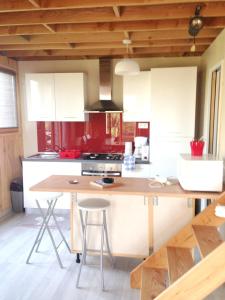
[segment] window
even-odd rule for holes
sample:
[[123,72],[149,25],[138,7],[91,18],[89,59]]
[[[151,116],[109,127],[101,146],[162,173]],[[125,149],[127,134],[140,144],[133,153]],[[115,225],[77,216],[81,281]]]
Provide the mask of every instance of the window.
[[15,74],[0,70],[0,128],[14,128],[18,127],[17,111],[16,90],[16,78]]

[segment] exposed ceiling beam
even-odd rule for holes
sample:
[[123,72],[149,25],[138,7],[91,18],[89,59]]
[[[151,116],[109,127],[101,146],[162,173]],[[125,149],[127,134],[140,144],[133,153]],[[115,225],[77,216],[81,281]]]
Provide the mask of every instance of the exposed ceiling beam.
[[[19,57],[13,58],[17,61],[28,61],[39,60],[43,61],[50,60],[68,60],[95,59],[99,59],[99,56],[95,55],[91,56],[85,55],[68,55],[66,56],[33,56],[23,57]],[[204,52],[195,51],[197,52],[189,52],[165,53],[145,54],[132,54],[133,59],[134,58],[145,58],[147,57],[152,58],[159,57],[163,58],[174,57],[197,57],[201,56]],[[114,55],[113,58],[115,58],[119,59],[125,56],[121,55]]]
[[114,13],[117,18],[119,18],[121,15],[121,10],[119,6],[115,6],[114,4],[113,9]]
[[[196,4],[190,3],[192,4],[170,5],[161,6],[129,7],[123,7],[123,13],[120,18],[116,17],[110,8],[77,9],[54,11],[45,11],[15,12],[7,12],[3,14],[0,14],[0,22],[1,26],[12,25],[45,24],[70,23],[78,23],[101,22],[131,21],[134,20],[146,20],[153,19],[151,20],[164,19],[175,19],[188,18],[194,14]],[[202,8],[201,15],[206,17],[225,16],[225,2],[221,2],[209,3]]]
[[32,7],[39,8],[41,7],[40,2],[39,0],[26,0],[28,1],[34,6]]
[[[49,34],[49,32],[64,33],[76,33],[111,32],[124,32],[126,38],[126,32],[133,31],[142,31],[170,29],[172,30],[183,29],[188,29],[189,19],[172,19],[170,20],[157,20],[135,21],[111,22],[100,23],[62,24],[50,25],[46,24],[40,25],[32,25],[10,26],[0,26],[0,36],[17,35]],[[216,18],[204,18],[204,28],[225,28],[225,17],[218,17]]]
[[[53,9],[76,8],[85,8],[102,7],[125,6],[136,6],[157,5],[172,4],[189,3],[193,3],[197,4],[195,0],[116,0],[118,1],[112,0],[95,0],[97,1],[89,0],[49,0],[42,0],[41,3],[41,9]],[[31,4],[33,2],[39,3],[40,1],[24,0],[25,1],[18,0],[14,0],[6,1],[2,0],[0,3],[0,12],[2,11],[4,12],[13,10],[16,11],[32,10],[39,9]],[[202,3],[206,2],[205,0],[198,0],[197,3]],[[207,0],[207,2],[212,3],[216,0]],[[217,2],[224,2],[224,0],[217,0]]]
[[[80,49],[109,49],[124,48],[123,44],[120,42],[102,43],[94,42],[92,43],[76,43],[78,44],[71,43],[37,44],[28,44],[4,45],[0,45],[0,50],[39,50],[43,49],[47,50],[54,49],[75,49],[73,48]],[[188,39],[166,40],[144,41],[137,41],[132,43],[132,48],[144,48],[164,46],[185,46],[193,44],[193,39]],[[195,42],[197,46],[198,45],[209,45],[215,39],[211,38],[197,38]]]
[[22,39],[23,39],[28,42],[30,41],[31,37],[28,35],[21,35]]
[[46,29],[49,29],[47,30],[53,33],[57,32],[55,30],[55,26],[54,25],[42,24]]
[[[51,55],[58,56],[70,56],[77,55],[81,56],[84,55],[93,56],[97,55],[97,56],[124,55],[126,54],[126,49],[107,49],[85,50],[70,49],[66,50],[51,50]],[[190,46],[169,46],[165,47],[143,48],[136,48],[135,53],[136,54],[145,54],[166,53],[188,52],[190,52]],[[41,56],[43,52],[44,51],[7,51],[7,56],[12,57],[34,56],[37,55],[37,56]],[[208,46],[204,45],[197,45],[197,52],[202,52],[206,50]]]
[[[61,43],[76,43],[87,42],[91,43],[96,41],[105,43],[110,42],[122,42],[124,38],[124,32],[113,32],[111,33],[95,33],[89,34],[90,33],[59,34],[61,35],[54,34],[36,35],[30,36],[29,44],[38,44]],[[157,31],[146,31],[134,32],[130,33],[130,37],[132,42],[137,41],[150,41],[154,40],[177,39],[186,39],[191,37],[186,30],[159,30]],[[20,36],[0,36],[0,45],[19,44],[24,44],[27,42]],[[197,38],[214,38],[220,33],[222,29],[209,29],[203,28],[199,34]]]

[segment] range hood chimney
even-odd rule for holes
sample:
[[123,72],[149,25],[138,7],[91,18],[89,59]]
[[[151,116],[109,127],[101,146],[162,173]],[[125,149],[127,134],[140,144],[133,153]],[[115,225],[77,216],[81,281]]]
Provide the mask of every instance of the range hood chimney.
[[100,84],[99,89],[99,101],[96,102],[89,106],[85,107],[85,112],[122,112],[123,108],[116,104],[112,101],[112,93],[111,76],[112,78],[111,69],[111,60],[107,58],[105,58],[99,60],[99,73],[100,77],[99,80]]

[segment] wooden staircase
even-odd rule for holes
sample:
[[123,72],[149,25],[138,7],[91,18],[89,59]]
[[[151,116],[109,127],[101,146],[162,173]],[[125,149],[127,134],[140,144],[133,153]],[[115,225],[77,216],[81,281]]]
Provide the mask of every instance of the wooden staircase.
[[[218,204],[225,205],[225,192],[221,197],[199,214],[187,225],[156,252],[140,264],[131,273],[131,287],[141,289],[141,300],[149,300],[153,299],[160,300],[197,300],[203,299],[218,287],[225,282],[225,243],[222,239],[219,232],[219,227],[225,222],[225,218],[215,217],[215,206]],[[199,262],[194,261],[194,253],[198,250],[201,258]]]

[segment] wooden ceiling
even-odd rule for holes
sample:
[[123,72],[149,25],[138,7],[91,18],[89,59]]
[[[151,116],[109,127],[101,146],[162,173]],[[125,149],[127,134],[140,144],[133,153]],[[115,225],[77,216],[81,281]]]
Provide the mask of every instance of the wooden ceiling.
[[[6,56],[20,60],[95,58],[107,56],[113,58],[126,56],[127,51],[122,42],[125,38],[131,39],[132,43],[128,50],[130,57],[182,56],[201,55],[208,47],[225,26],[225,1],[210,0],[206,1],[178,0],[123,0],[117,1],[111,0],[5,0],[0,0],[0,54]],[[196,51],[192,53],[190,49],[194,39],[188,34],[189,19],[194,15],[195,9],[198,4],[202,5],[201,14],[204,18],[204,26],[196,38]]]

